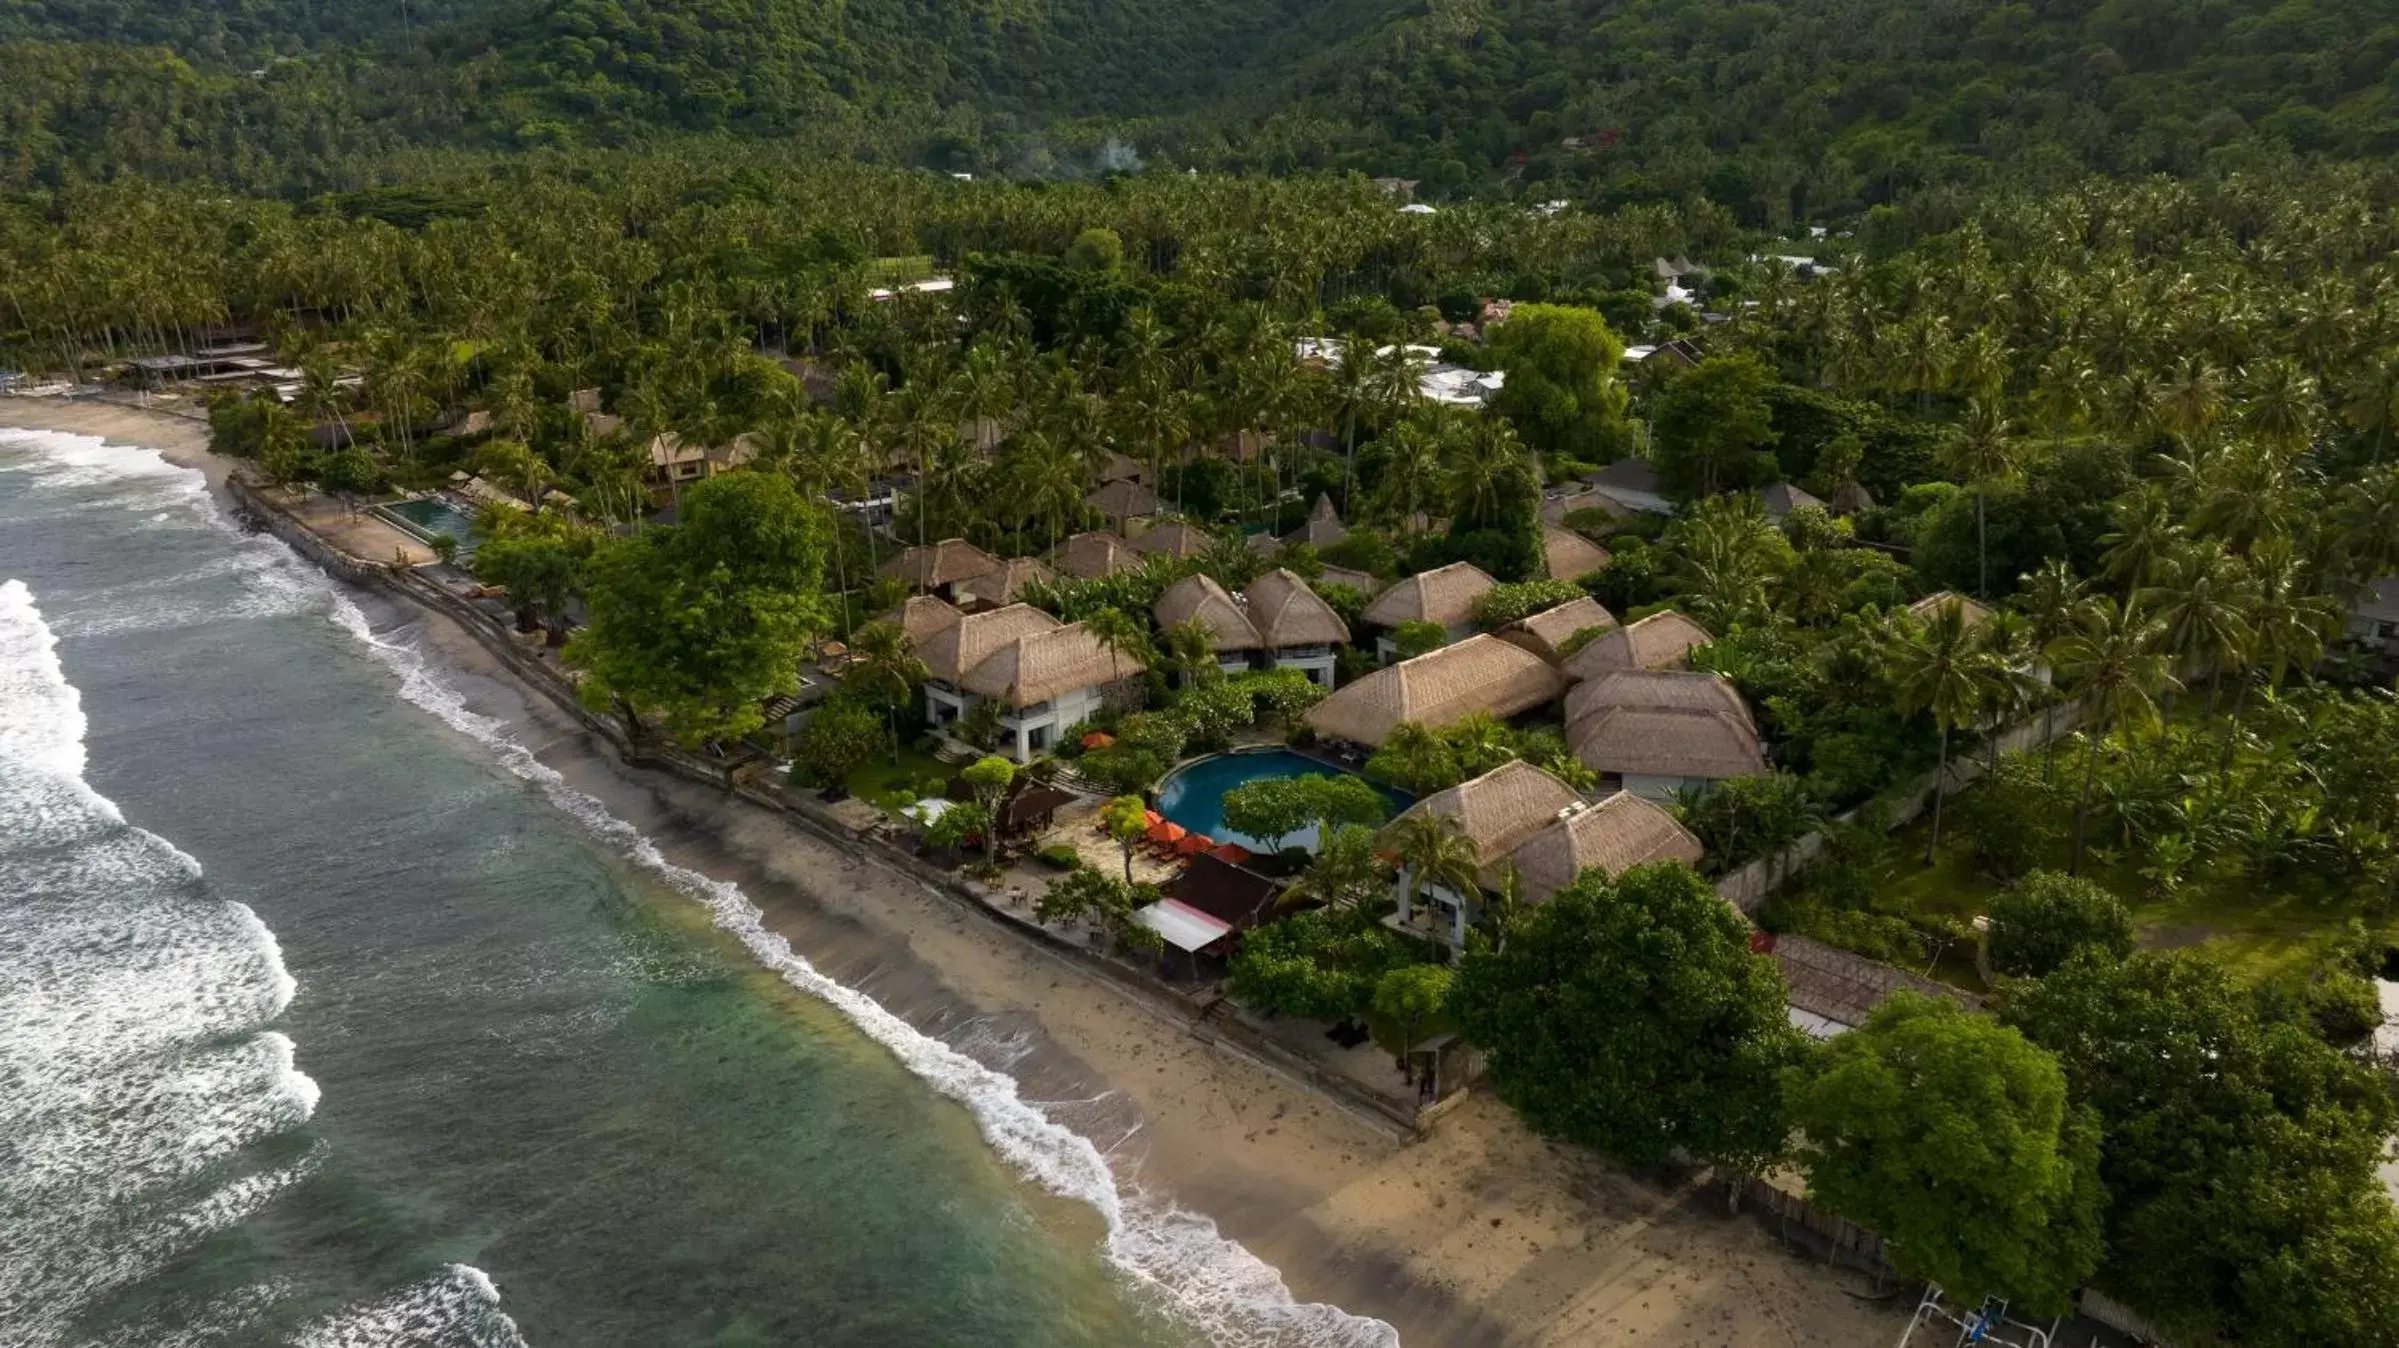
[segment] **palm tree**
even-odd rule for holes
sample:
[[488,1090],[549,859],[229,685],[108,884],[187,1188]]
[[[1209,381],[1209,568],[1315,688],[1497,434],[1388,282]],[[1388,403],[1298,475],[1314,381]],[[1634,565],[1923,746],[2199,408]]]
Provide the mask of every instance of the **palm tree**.
[[1316,858],[1287,888],[1280,902],[1286,904],[1314,902],[1339,913],[1357,910],[1383,889],[1385,866],[1377,852],[1374,830],[1353,823],[1337,827],[1329,837],[1321,838]]
[[1180,683],[1186,687],[1202,682],[1220,670],[1215,654],[1215,635],[1203,619],[1195,616],[1165,628],[1160,635],[1160,642],[1167,664],[1176,674]]
[[[2262,546],[2250,559],[2246,617],[2251,635],[2247,666],[2265,672],[2269,693],[2278,692],[2284,679],[2294,670],[2312,670],[2342,622],[2342,606],[2310,585],[2305,569],[2286,540]],[[2223,759],[2228,765],[2252,682],[2245,676],[2231,712]]]
[[2074,630],[2061,639],[2053,650],[2061,670],[2071,681],[2087,716],[2087,766],[2077,805],[2072,872],[2078,874],[2084,857],[2089,805],[2101,743],[2111,730],[2140,728],[2158,720],[2157,695],[2179,686],[2171,671],[2171,658],[2160,650],[2168,635],[2164,621],[2143,611],[2135,599],[2128,597],[2121,606],[2101,604],[2085,608]]
[[2379,463],[2387,452],[2394,429],[2399,427],[2399,351],[2387,351],[2358,365],[2356,374],[2343,385],[2340,413],[2343,422],[2356,431],[2372,437],[2375,463]]
[[1992,697],[1994,661],[1977,639],[1962,602],[1954,599],[1937,607],[1929,620],[1912,626],[1889,654],[1888,670],[1902,713],[1930,712],[1940,734],[1931,827],[1924,864],[1933,865],[1939,842],[1944,802],[1949,786],[1947,767],[1952,730],[1975,722]]
[[2101,558],[2107,576],[2133,588],[2146,583],[2159,563],[2182,537],[2182,529],[2174,519],[2171,503],[2163,489],[2152,482],[2117,500],[2110,509],[2112,528],[2097,540],[2107,549]]
[[1083,620],[1087,631],[1111,655],[1111,678],[1121,677],[1120,659],[1127,658],[1146,664],[1155,662],[1146,624],[1121,608],[1102,607]]
[[1978,398],[1969,400],[1965,416],[1949,440],[1946,454],[1951,470],[1969,484],[1975,493],[1978,567],[1977,597],[1988,597],[1986,503],[1988,486],[2014,477],[2020,455],[2012,425],[1997,407]]
[[[2138,592],[2143,603],[2167,626],[2167,641],[2179,677],[2196,659],[2215,664],[2236,664],[2253,638],[2245,616],[2250,577],[2245,567],[2215,539],[2207,539],[2171,553],[2159,569],[2159,583]],[[2213,715],[2215,685],[2212,681],[2208,713]],[[2172,692],[2167,693],[2167,710],[2172,711]]]
[[853,632],[849,646],[855,660],[845,678],[884,702],[894,766],[898,765],[897,711],[930,676],[930,671],[918,656],[906,633],[897,623],[880,619]]
[[[2046,663],[2055,644],[2079,623],[2081,611],[2089,601],[2087,587],[2064,559],[2052,558],[2038,570],[2020,577],[2017,607],[2027,620],[2027,643]],[[2054,722],[2056,699],[2050,697],[2044,711],[2043,749],[2045,782],[2054,764]]]
[[1472,900],[1479,890],[1480,857],[1476,846],[1465,834],[1456,816],[1426,812],[1406,815],[1392,826],[1388,836],[1405,880],[1401,906],[1402,921],[1409,920],[1423,887],[1439,886],[1457,897],[1462,905]]
[[1385,451],[1385,460],[1374,494],[1375,514],[1404,528],[1438,499],[1445,476],[1440,439],[1428,422],[1412,417],[1393,425],[1380,441]]

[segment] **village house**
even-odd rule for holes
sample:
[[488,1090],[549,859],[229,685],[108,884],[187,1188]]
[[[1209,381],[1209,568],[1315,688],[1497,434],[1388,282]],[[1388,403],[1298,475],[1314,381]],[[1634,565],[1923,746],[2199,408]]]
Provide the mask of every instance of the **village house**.
[[1025,586],[1034,582],[1049,583],[1057,580],[1057,573],[1040,560],[1031,558],[1006,559],[989,571],[955,582],[953,588],[963,602],[988,607],[1017,603]]
[[1761,489],[1760,495],[1765,511],[1769,518],[1779,523],[1788,519],[1793,512],[1805,506],[1813,506],[1830,514],[1830,507],[1822,500],[1793,483],[1779,482]]
[[1270,669],[1297,669],[1319,686],[1329,689],[1334,685],[1338,647],[1348,644],[1352,637],[1343,619],[1301,577],[1283,568],[1261,574],[1243,593],[1247,615],[1258,632]]
[[1219,669],[1226,674],[1246,672],[1264,643],[1241,604],[1211,576],[1193,573],[1169,586],[1153,606],[1152,615],[1161,631],[1195,619],[1207,629]]
[[1756,726],[1746,703],[1728,681],[1713,673],[1619,669],[1575,685],[1566,698],[1567,743],[1578,759],[1603,776],[1617,780],[1625,791],[1653,800],[1667,800],[1686,788],[1702,789],[1727,779],[1761,774],[1768,771]]
[[1155,516],[1162,512],[1163,504],[1154,492],[1133,479],[1115,479],[1107,482],[1086,496],[1085,504],[1106,519],[1121,533],[1127,530],[1131,521]]
[[1961,606],[1964,625],[1969,632],[1978,629],[1995,617],[1993,611],[1981,603],[1951,591],[1943,590],[1928,595],[1908,605],[1906,611],[1916,622],[1931,622],[1947,607],[1953,604]]
[[1480,712],[1504,720],[1554,700],[1565,688],[1561,675],[1531,652],[1491,635],[1476,635],[1456,644],[1376,670],[1331,694],[1307,713],[1306,720],[1320,735],[1378,748],[1403,721],[1438,730]]
[[1475,632],[1477,602],[1497,584],[1489,575],[1470,563],[1459,562],[1405,578],[1382,592],[1362,614],[1364,621],[1383,630],[1377,639],[1378,658],[1389,662],[1398,652],[1391,634],[1404,623],[1429,622],[1443,629],[1445,642],[1455,642]]
[[1572,679],[1589,679],[1614,669],[1666,670],[1687,668],[1691,650],[1713,643],[1714,638],[1705,628],[1673,610],[1661,610],[1633,623],[1613,629],[1594,639],[1568,659],[1563,670]]
[[914,592],[929,594],[948,593],[953,600],[959,599],[955,587],[1001,570],[1002,564],[999,559],[962,539],[952,538],[929,545],[909,546],[897,557],[878,568],[878,577],[901,579]]
[[[999,751],[1021,762],[1053,750],[1066,731],[1095,717],[1112,702],[1126,706],[1139,699],[1140,662],[1104,646],[1083,624],[1066,624],[1029,605],[1015,604],[981,613],[965,614],[920,642],[917,650],[929,673],[924,688],[928,721],[937,729],[953,726],[984,700],[998,703]],[[940,615],[930,609],[922,611],[928,622]]]
[[1320,492],[1303,526],[1281,539],[1285,545],[1304,544],[1320,550],[1335,545],[1347,537],[1348,531],[1327,494]]
[[[1463,948],[1467,932],[1481,920],[1490,894],[1502,889],[1508,867],[1514,868],[1525,906],[1543,904],[1588,868],[1614,873],[1654,861],[1698,862],[1703,850],[1700,841],[1658,805],[1621,791],[1592,804],[1553,774],[1522,760],[1513,760],[1484,775],[1425,798],[1401,814],[1400,821],[1420,816],[1451,817],[1476,853],[1479,881],[1474,893],[1461,894],[1443,884],[1418,883],[1404,867],[1394,883],[1395,910],[1389,924],[1400,931],[1433,939],[1453,951]],[[1382,834],[1388,841],[1399,820]]]
[[1190,559],[1205,555],[1216,543],[1215,537],[1199,527],[1182,520],[1168,520],[1135,535],[1131,541],[1135,551],[1145,556]]

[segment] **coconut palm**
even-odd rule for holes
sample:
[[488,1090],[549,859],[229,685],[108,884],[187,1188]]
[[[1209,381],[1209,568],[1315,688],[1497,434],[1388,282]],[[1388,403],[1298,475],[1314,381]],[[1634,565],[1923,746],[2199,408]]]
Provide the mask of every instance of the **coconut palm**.
[[1887,655],[1887,672],[1901,709],[1905,714],[1930,713],[1940,734],[1932,818],[1924,864],[1933,865],[1940,838],[1944,802],[1948,791],[1949,744],[1955,728],[1974,724],[1993,697],[1995,662],[1978,640],[1961,601],[1952,600],[1937,607],[1927,621],[1910,625]]
[[1978,575],[1976,595],[1988,597],[1986,503],[1989,486],[2013,478],[2021,457],[2019,444],[2014,437],[2014,426],[1996,406],[1978,398],[1969,399],[1965,415],[1947,442],[1945,456],[1950,470],[1964,480],[1974,492],[1976,507]]
[[1444,888],[1463,902],[1473,899],[1479,888],[1480,857],[1474,843],[1466,836],[1456,816],[1426,811],[1407,815],[1391,826],[1386,838],[1404,877],[1402,910],[1412,914],[1419,895],[1427,885]]
[[1345,823],[1320,840],[1316,858],[1286,889],[1280,902],[1287,905],[1313,902],[1336,912],[1357,911],[1379,896],[1387,896],[1387,867],[1378,854],[1374,829]]
[[1196,616],[1166,627],[1160,634],[1159,644],[1166,663],[1182,685],[1187,687],[1209,679],[1221,670],[1215,652],[1215,635],[1204,620]]
[[[2050,652],[2057,642],[2078,624],[2083,607],[2089,602],[2088,589],[2065,560],[2053,558],[2036,571],[2020,577],[2016,605],[2027,621],[2027,643],[2048,664]],[[2054,763],[2053,743],[2056,700],[2053,696],[2045,706],[2043,740],[2045,782]]]
[[[2188,670],[2195,661],[2218,665],[2237,665],[2253,637],[2247,620],[2249,572],[2218,540],[2204,539],[2171,552],[2158,569],[2158,583],[2138,592],[2142,602],[2166,625],[2168,646],[2178,675]],[[2172,692],[2167,693],[2167,709],[2171,712]],[[2211,691],[2209,711],[2213,715],[2214,695]]]
[[2159,563],[2184,536],[2165,491],[2154,484],[2146,484],[2116,501],[2110,508],[2112,528],[2097,540],[2106,548],[2101,560],[2107,577],[2134,588],[2147,582]]
[[2179,686],[2171,670],[2171,657],[2163,652],[2168,633],[2165,622],[2146,611],[2130,596],[2121,605],[2099,604],[2085,609],[2075,627],[2052,648],[2055,660],[2083,705],[2087,743],[2085,776],[2078,799],[2072,871],[2078,874],[2084,857],[2087,823],[2100,746],[2112,730],[2141,728],[2158,721],[2157,696]]
[[1111,679],[1122,677],[1121,661],[1128,659],[1140,664],[1155,663],[1155,657],[1146,623],[1120,608],[1102,607],[1083,620],[1085,628],[1111,657]]
[[854,631],[848,645],[854,658],[844,680],[883,703],[894,766],[899,762],[897,712],[930,676],[930,670],[918,656],[905,631],[895,622],[880,619]]

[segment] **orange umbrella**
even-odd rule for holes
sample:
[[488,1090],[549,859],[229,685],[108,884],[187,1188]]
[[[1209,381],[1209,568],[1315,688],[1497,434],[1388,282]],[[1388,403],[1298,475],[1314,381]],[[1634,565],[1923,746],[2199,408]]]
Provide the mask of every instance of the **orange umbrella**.
[[1187,834],[1175,844],[1175,850],[1178,855],[1193,856],[1209,851],[1214,845],[1211,839],[1205,835]]
[[1082,747],[1087,750],[1097,749],[1109,746],[1114,743],[1113,737],[1108,733],[1095,731],[1087,734],[1081,740]]
[[1188,836],[1188,831],[1180,826],[1169,821],[1161,820],[1149,828],[1146,835],[1151,841],[1164,844],[1176,844]]
[[1143,820],[1145,828],[1155,826],[1163,822],[1163,816],[1154,810],[1145,810]]
[[1253,858],[1253,853],[1236,843],[1228,842],[1214,848],[1210,854],[1218,859],[1234,865],[1244,864]]

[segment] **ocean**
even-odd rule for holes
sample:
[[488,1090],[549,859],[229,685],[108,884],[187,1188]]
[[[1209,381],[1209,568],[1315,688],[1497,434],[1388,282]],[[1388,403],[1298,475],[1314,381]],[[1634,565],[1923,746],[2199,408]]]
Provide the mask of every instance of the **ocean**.
[[0,430],[0,1345],[605,1348],[609,1345],[1396,1345],[1388,1325],[1293,1299],[1276,1275],[1198,1214],[1120,1185],[1104,1150],[1009,1076],[1006,1046],[930,1037],[797,955],[735,886],[683,867],[464,703],[414,640],[415,615],[338,587],[272,539],[242,533],[219,513],[198,474],[87,436]]

